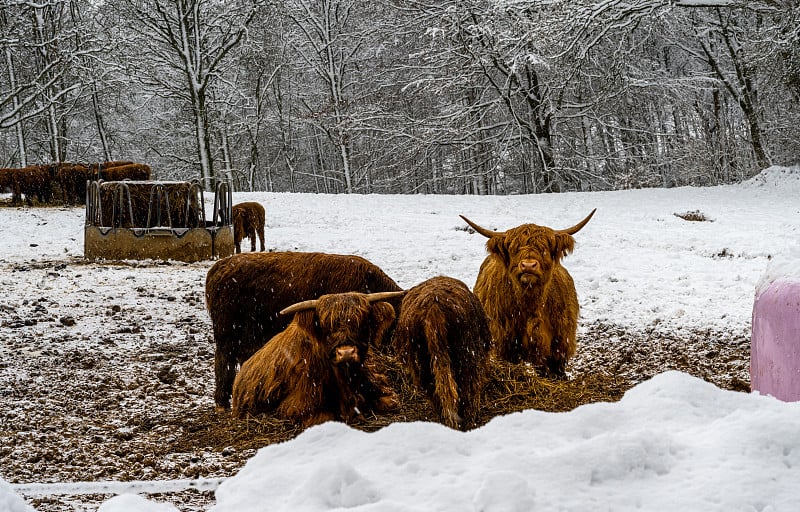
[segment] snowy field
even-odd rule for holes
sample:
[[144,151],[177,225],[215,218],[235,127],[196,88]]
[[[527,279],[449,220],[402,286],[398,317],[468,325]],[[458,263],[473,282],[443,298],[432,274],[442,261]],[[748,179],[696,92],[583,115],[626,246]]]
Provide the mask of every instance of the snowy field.
[[[725,390],[681,372],[667,371],[631,389],[620,402],[590,404],[562,414],[529,410],[497,418],[466,434],[427,422],[399,423],[369,434],[335,423],[312,428],[293,440],[260,449],[236,473],[207,484],[216,488],[213,512],[358,510],[363,511],[695,510],[712,511],[791,511],[800,501],[800,405],[750,393]],[[267,249],[359,254],[376,263],[405,288],[437,275],[450,275],[472,286],[485,253],[484,237],[467,231],[459,213],[488,229],[502,230],[529,222],[560,228],[570,227],[596,207],[597,214],[576,236],[576,250],[563,261],[575,280],[581,307],[581,333],[596,324],[633,332],[664,332],[676,337],[724,334],[719,341],[748,338],[755,289],[764,275],[800,276],[800,168],[773,168],[736,186],[500,197],[452,196],[364,196],[250,193],[234,193],[234,201],[260,201],[267,211]],[[34,365],[39,357],[51,364],[107,343],[128,354],[142,347],[161,347],[172,334],[165,325],[181,325],[188,339],[204,343],[210,336],[202,302],[203,280],[211,262],[192,264],[88,264],[83,262],[83,209],[0,208],[0,323],[0,369],[0,401],[0,512],[30,510],[36,484],[47,484],[45,492],[59,493],[59,486],[89,493],[123,493],[102,503],[101,512],[176,510],[168,495],[175,482],[153,481],[147,472],[122,478],[139,482],[126,486],[114,485],[120,474],[99,472],[81,482],[64,482],[44,460],[41,473],[8,473],[5,462],[26,456],[26,447],[7,445],[20,426],[18,414],[39,414],[36,400],[24,400],[24,388],[42,384],[36,370],[2,362],[24,354]],[[135,396],[147,396],[149,410],[159,410],[159,394],[169,382],[171,393],[187,392],[203,407],[212,408],[212,379],[168,378],[148,389],[146,374],[170,370],[141,355],[135,361],[134,374],[117,377],[123,387],[142,392],[131,396],[131,411],[139,411]],[[29,442],[54,442],[58,453],[70,448],[55,432]],[[125,417],[116,424],[93,425],[102,440],[104,429],[124,434]],[[78,421],[94,412],[76,406],[63,422]],[[214,347],[198,347],[199,356],[207,357]],[[131,493],[164,493],[149,500]],[[75,500],[74,510],[96,510]],[[116,442],[126,450],[126,435],[117,435]],[[140,320],[125,325],[128,312]]]

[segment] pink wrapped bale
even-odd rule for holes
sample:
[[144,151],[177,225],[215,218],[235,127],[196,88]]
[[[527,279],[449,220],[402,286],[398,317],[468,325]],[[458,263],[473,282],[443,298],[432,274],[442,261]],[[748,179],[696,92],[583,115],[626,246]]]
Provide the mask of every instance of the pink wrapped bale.
[[799,264],[792,258],[793,264],[771,265],[757,287],[752,317],[751,360],[750,373],[752,390],[786,401],[800,401],[800,271],[791,267]]

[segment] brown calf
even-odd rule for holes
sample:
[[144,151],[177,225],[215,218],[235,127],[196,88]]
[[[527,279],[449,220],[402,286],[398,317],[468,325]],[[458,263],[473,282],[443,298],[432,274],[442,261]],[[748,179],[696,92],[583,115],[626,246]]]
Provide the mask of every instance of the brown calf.
[[251,242],[251,251],[256,251],[256,234],[260,241],[260,250],[265,252],[265,209],[260,203],[254,202],[244,202],[232,206],[232,220],[234,232],[235,253],[241,253],[241,242],[243,238],[249,238]]

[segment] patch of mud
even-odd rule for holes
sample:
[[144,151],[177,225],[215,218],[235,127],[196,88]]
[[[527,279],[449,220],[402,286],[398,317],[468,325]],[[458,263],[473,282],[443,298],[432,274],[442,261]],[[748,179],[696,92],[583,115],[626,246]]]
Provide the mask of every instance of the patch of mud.
[[[82,263],[76,260],[25,264],[1,262],[3,294],[0,298],[0,455],[3,478],[11,483],[155,480],[230,477],[262,446],[296,437],[300,431],[288,422],[267,418],[236,420],[213,409],[213,338],[203,299],[204,278],[210,264],[138,265]],[[488,387],[481,424],[495,416],[530,407],[565,411],[587,402],[618,400],[627,389],[665,370],[681,370],[730,390],[749,391],[749,332],[675,332],[654,330],[633,331],[608,323],[581,325],[578,353],[569,366],[569,382],[556,383],[519,376],[519,372],[496,373]],[[392,416],[361,418],[353,427],[373,431],[393,421],[428,420],[431,409],[420,395],[405,392],[403,408]],[[24,497],[40,512],[58,512],[95,508],[111,495]],[[148,497],[155,500],[171,502],[183,511],[207,510],[214,502],[213,491],[190,490]]]

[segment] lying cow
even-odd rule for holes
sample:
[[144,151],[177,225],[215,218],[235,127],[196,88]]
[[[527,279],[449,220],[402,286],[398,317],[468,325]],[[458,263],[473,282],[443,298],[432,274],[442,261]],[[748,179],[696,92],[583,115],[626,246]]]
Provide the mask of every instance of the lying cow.
[[565,377],[567,361],[575,354],[579,306],[573,279],[561,263],[561,259],[573,250],[575,242],[573,235],[586,225],[596,211],[594,209],[585,219],[571,228],[559,230],[533,224],[526,224],[501,232],[488,230],[461,216],[475,231],[488,238],[486,245],[489,254],[481,265],[474,289],[488,316],[494,349],[500,358],[512,362],[526,361],[531,363],[546,375],[554,377]]
[[489,367],[490,335],[486,316],[479,301],[463,282],[453,278],[442,276],[425,281],[407,291],[392,339],[392,347],[396,354],[404,363],[415,385],[423,389],[432,402],[435,410],[444,424],[452,428],[468,428],[476,426],[481,393],[488,376]]
[[232,206],[232,220],[234,235],[235,253],[241,253],[241,241],[245,238],[249,238],[251,243],[251,251],[256,251],[256,236],[258,236],[260,243],[260,250],[265,252],[265,209],[259,202],[243,202]]
[[[205,292],[207,309],[212,322],[215,342],[215,404],[221,408],[229,408],[231,390],[238,365],[243,363],[271,338],[286,328],[291,319],[279,314],[281,310],[300,301],[326,294],[355,291],[364,293],[400,291],[400,287],[377,266],[359,256],[318,253],[283,252],[249,252],[230,256],[215,263],[207,273]],[[394,307],[399,310],[400,298],[392,300]]]
[[380,341],[395,319],[394,308],[384,300],[401,297],[403,291],[370,294],[354,293],[331,294],[293,305],[280,312],[285,315],[294,314],[294,318],[287,328],[273,338],[244,363],[234,381],[232,399],[232,414],[240,418],[252,414],[269,413],[281,418],[292,420],[305,427],[331,420],[349,421],[357,415],[370,411],[385,412],[398,407],[397,398],[382,376],[378,375],[366,364],[370,344]]

